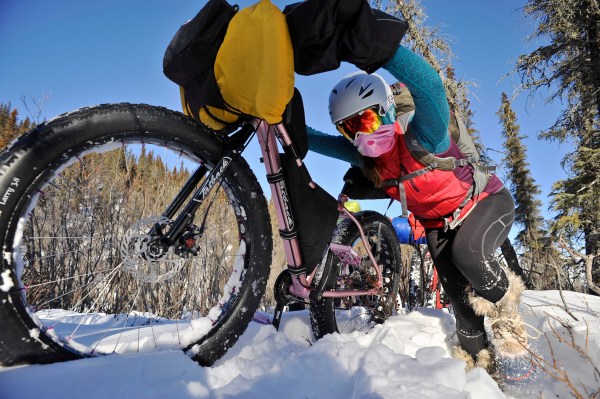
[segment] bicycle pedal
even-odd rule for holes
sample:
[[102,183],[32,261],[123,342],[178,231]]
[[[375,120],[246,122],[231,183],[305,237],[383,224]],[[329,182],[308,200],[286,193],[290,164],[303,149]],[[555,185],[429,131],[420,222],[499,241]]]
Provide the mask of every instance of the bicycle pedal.
[[340,260],[342,262],[346,265],[357,266],[361,264],[361,258],[352,247],[342,245],[333,243],[331,243],[329,248]]

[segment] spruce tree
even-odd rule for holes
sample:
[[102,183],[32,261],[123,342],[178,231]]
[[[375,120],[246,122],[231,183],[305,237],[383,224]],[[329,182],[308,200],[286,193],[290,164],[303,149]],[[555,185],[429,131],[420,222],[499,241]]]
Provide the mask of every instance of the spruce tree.
[[[554,185],[552,205],[557,214],[552,231],[574,249],[582,239],[584,243],[585,260],[588,269],[593,268],[595,272],[593,280],[587,282],[592,288],[600,277],[600,186],[600,0],[576,0],[569,2],[557,0],[529,0],[523,11],[536,22],[536,29],[530,37],[541,40],[543,44],[531,53],[519,57],[515,69],[522,79],[521,88],[533,94],[543,89],[549,92],[547,101],[560,100],[565,103],[565,107],[555,124],[540,136],[547,139],[563,141],[570,140],[574,143],[575,151],[564,158],[563,163],[569,173],[568,177]],[[586,270],[590,276],[592,270]]]
[[552,283],[546,279],[546,268],[548,264],[547,241],[542,228],[543,222],[540,209],[541,201],[536,198],[541,192],[539,187],[533,178],[526,157],[526,149],[522,141],[526,137],[520,134],[520,127],[517,123],[517,118],[507,94],[503,92],[501,96],[501,106],[497,113],[502,127],[502,134],[505,140],[503,144],[506,151],[506,155],[503,161],[507,168],[511,192],[515,201],[515,224],[521,228],[517,235],[516,239],[521,246],[529,273],[528,279],[532,282],[535,288],[553,288]]
[[28,117],[24,121],[19,121],[19,113],[17,109],[13,109],[10,104],[4,104],[0,103],[0,149],[4,148],[16,138],[33,128],[35,126]]
[[389,1],[384,8],[382,0],[377,0],[372,2],[375,7],[406,21],[408,24],[408,29],[403,44],[420,55],[432,65],[436,71],[442,73],[453,56],[448,41],[439,35],[439,29],[430,27],[424,24],[427,16],[423,8],[418,0],[399,0]]
[[541,201],[535,197],[542,192],[531,175],[528,163],[526,159],[526,150],[522,141],[526,137],[520,134],[520,127],[517,123],[517,119],[507,95],[503,92],[501,96],[501,106],[497,114],[499,116],[502,127],[502,134],[505,140],[503,145],[506,151],[504,161],[509,171],[510,189],[516,204],[515,221],[521,228],[517,237],[518,241],[523,245],[531,249],[539,249],[542,244],[543,233],[541,229],[542,219],[540,210]]

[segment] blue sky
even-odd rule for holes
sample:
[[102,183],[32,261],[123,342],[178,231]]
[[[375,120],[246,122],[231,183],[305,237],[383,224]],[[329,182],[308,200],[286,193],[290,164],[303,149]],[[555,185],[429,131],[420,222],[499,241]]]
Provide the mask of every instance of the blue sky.
[[[0,0],[0,102],[10,103],[21,111],[21,118],[27,116],[20,97],[35,98],[49,97],[43,104],[43,117],[47,118],[88,105],[117,102],[138,102],[180,109],[178,88],[162,74],[162,58],[166,47],[178,27],[197,13],[205,1],[127,0]],[[485,146],[501,151],[501,129],[496,115],[502,91],[512,94],[518,77],[511,77],[501,80],[511,69],[518,55],[532,51],[536,46],[524,38],[534,30],[531,22],[524,19],[520,10],[525,1],[509,0],[498,1],[434,0],[421,0],[429,17],[427,24],[438,27],[453,44],[457,77],[477,83],[472,100],[475,123]],[[545,214],[548,201],[547,196],[554,182],[566,176],[559,163],[571,146],[537,140],[536,133],[553,125],[562,104],[546,105],[540,97],[528,100],[522,95],[513,105],[523,134],[529,136],[525,143],[533,176],[541,188]],[[296,84],[303,94],[308,124],[320,130],[335,133],[328,119],[327,100],[331,87],[346,74],[354,70],[352,65],[343,65],[339,70],[308,77],[297,76]],[[347,168],[343,163],[310,153],[306,161],[313,178],[335,196],[342,187],[341,178]],[[363,208],[385,209],[388,201],[362,202]],[[252,166],[258,168],[256,147],[250,149],[247,157]],[[296,1],[274,1],[280,8]],[[396,203],[388,214],[398,214],[401,210]],[[245,0],[236,2],[242,7],[255,3]]]

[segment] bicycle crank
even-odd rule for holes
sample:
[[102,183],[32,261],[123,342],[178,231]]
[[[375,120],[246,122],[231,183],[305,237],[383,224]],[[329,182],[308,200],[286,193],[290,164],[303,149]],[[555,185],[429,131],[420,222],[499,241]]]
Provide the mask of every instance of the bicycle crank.
[[286,306],[290,304],[302,302],[303,301],[289,292],[289,287],[293,284],[291,275],[288,270],[283,270],[276,279],[274,289],[274,295],[276,303],[272,325],[278,330],[284,308]]

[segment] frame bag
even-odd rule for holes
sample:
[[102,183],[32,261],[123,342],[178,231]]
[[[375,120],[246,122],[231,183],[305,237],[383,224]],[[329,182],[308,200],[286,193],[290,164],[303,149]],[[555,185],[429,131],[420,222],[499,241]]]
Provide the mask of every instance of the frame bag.
[[308,185],[312,180],[304,164],[299,167],[294,156],[286,154],[281,154],[285,182],[288,192],[295,223],[294,230],[298,233],[300,247],[305,265],[309,274],[319,264],[336,227],[339,214],[336,199],[318,185],[313,189]]

